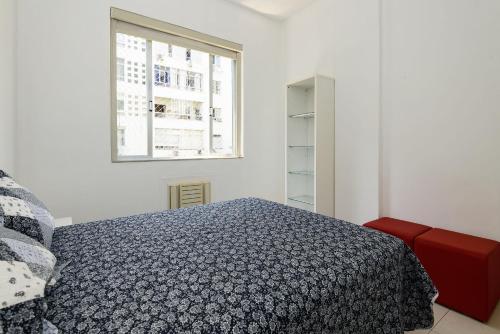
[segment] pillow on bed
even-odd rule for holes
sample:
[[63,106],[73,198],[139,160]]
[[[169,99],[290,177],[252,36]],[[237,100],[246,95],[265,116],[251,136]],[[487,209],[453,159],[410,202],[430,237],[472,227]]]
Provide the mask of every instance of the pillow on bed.
[[54,227],[54,219],[42,202],[28,190],[18,184],[4,172],[0,170],[0,225],[20,232],[32,238],[50,248]]
[[30,238],[16,231],[2,227],[0,227],[0,287],[0,333],[18,332],[23,333],[41,333],[44,327],[43,316],[46,310],[46,305],[44,297],[45,288],[52,275],[56,261],[54,255],[41,244]]

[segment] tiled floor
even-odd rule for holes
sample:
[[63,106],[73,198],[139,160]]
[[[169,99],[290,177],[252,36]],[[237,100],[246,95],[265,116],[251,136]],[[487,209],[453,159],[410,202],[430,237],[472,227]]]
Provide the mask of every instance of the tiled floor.
[[496,308],[488,323],[482,323],[456,312],[448,309],[438,304],[434,305],[435,322],[434,327],[430,330],[419,330],[405,333],[412,334],[430,334],[428,333],[437,334],[500,334],[500,302]]

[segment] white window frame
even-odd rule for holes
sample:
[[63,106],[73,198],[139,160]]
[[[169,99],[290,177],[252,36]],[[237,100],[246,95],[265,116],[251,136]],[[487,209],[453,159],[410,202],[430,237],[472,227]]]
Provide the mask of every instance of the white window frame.
[[[112,7],[111,12],[110,74],[111,82],[111,144],[112,162],[122,162],[145,161],[226,159],[243,158],[243,136],[242,71],[242,59],[243,49],[242,45],[182,27],[130,12]],[[157,158],[153,157],[153,127],[154,103],[150,103],[148,115],[148,155],[138,156],[118,156],[118,130],[117,117],[117,88],[116,33],[123,33],[142,37],[147,39],[206,52],[212,56],[216,55],[230,58],[235,61],[235,79],[233,99],[233,155],[217,155],[212,152],[209,156],[193,157]],[[154,78],[148,72],[147,79],[147,85],[153,85]],[[210,75],[209,82],[212,83],[212,59],[209,63],[210,67],[209,71]],[[212,110],[212,85],[209,89],[210,104]],[[210,147],[212,147],[212,139],[210,134]],[[152,97],[148,95],[148,100],[152,102]],[[152,68],[152,64],[148,64],[147,68]],[[214,120],[212,118],[210,129]],[[151,86],[147,91],[151,92]],[[210,112],[210,118],[214,113]]]

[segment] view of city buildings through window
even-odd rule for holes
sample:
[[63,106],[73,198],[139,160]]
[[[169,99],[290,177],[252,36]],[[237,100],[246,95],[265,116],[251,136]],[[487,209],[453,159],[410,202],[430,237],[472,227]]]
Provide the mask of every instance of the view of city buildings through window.
[[[148,137],[152,139],[152,157],[157,158],[165,158],[200,157],[214,155],[228,155],[233,154],[234,63],[232,59],[182,47],[123,34],[118,32],[116,36],[117,124],[117,146],[118,156],[148,156]],[[151,111],[152,121],[148,119]]]

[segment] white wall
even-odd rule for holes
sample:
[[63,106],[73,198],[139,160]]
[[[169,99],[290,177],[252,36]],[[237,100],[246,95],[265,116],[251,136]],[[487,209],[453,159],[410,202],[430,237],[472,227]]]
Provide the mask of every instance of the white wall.
[[381,214],[500,240],[500,40],[496,32],[500,31],[500,3],[495,0],[392,0],[370,1],[318,0],[286,21],[287,80],[292,81],[318,72],[336,77],[336,212],[338,217],[361,223],[377,215],[379,203]]
[[[182,0],[137,2],[130,0],[50,1],[23,0],[18,3],[18,48],[17,75],[19,122],[17,171],[19,178],[41,196],[58,216],[70,215],[79,221],[165,209],[167,179],[173,177],[208,177],[212,179],[215,200],[252,195],[283,201],[284,148],[283,144],[284,80],[295,81],[319,72],[336,78],[336,212],[338,217],[360,223],[377,216],[380,202],[382,214],[496,239],[500,238],[500,39],[496,38],[500,29],[500,3],[495,0],[318,0],[286,21],[283,25],[223,1],[211,0],[193,0],[187,7]],[[245,160],[132,163],[110,164],[109,69],[109,9],[113,5],[242,43],[245,47]],[[0,140],[0,164],[13,166],[14,147],[12,131],[15,118],[12,86],[16,76],[8,64],[15,63],[13,54],[2,48],[0,53],[2,70],[0,81],[1,107]],[[14,3],[2,1],[0,22],[12,28]],[[14,46],[11,30],[1,28],[2,39]],[[382,170],[379,178],[379,148]]]
[[16,125],[15,118],[15,100],[15,67],[16,63],[15,58],[15,48],[16,44],[15,40],[16,16],[16,0],[0,0],[0,39],[2,46],[0,49],[0,169],[12,174],[15,173],[15,129]]
[[384,0],[382,16],[383,90],[383,114],[382,118],[383,150],[383,214],[413,220],[422,223],[500,240],[500,12],[500,2],[496,0]]
[[[18,3],[18,77],[20,130],[19,135],[19,179],[40,196],[52,210],[55,216],[72,216],[77,222],[162,209],[166,208],[166,186],[168,177],[209,177],[213,183],[213,200],[220,200],[252,195],[279,201],[284,200],[284,132],[283,115],[284,109],[283,72],[280,65],[283,61],[282,29],[279,23],[225,1],[211,0],[191,0],[188,5],[182,0],[157,1],[105,0],[67,1],[63,0],[23,0]],[[244,124],[245,158],[238,160],[185,161],[128,163],[111,163],[110,125],[109,38],[109,6],[132,11],[244,44],[244,105],[245,111]]]
[[294,81],[308,77],[318,73],[334,77],[336,82],[336,217],[358,223],[363,223],[378,216],[379,204],[378,184],[379,170],[378,154],[379,122],[379,2],[371,0],[317,0],[310,5],[287,20],[286,29],[287,81]]

